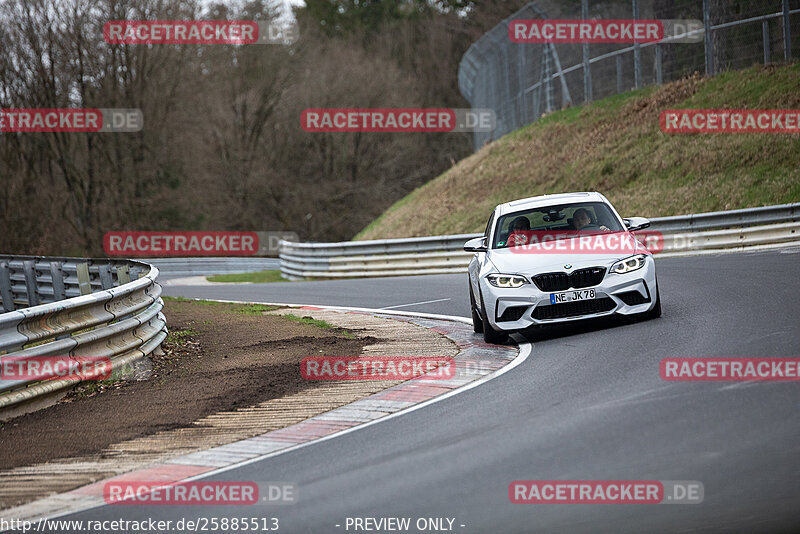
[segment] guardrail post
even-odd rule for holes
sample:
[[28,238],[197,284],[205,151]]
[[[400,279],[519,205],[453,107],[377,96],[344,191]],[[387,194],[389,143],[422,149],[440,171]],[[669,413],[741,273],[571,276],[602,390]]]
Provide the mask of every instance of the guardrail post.
[[37,285],[35,267],[35,260],[25,260],[23,264],[28,306],[36,306],[41,303]]
[[53,292],[53,297],[54,301],[57,301],[66,299],[65,285],[64,282],[63,266],[61,262],[50,262],[50,271],[52,280]]
[[[583,43],[582,47],[583,57],[584,85],[584,100],[587,104],[592,101],[592,84],[589,51],[589,43]],[[589,18],[588,0],[582,0],[582,19],[585,20]]]
[[113,282],[111,271],[111,264],[101,264],[98,269],[102,289],[105,290],[114,287]]
[[2,299],[3,309],[6,312],[15,311],[15,305],[13,299],[13,295],[11,288],[10,272],[8,262],[2,261],[0,264],[0,298]]
[[[635,88],[637,89],[641,88],[642,83],[641,62],[641,58],[640,43],[636,42],[634,44],[634,68]],[[633,20],[639,20],[639,5],[638,0],[632,0],[633,4]]]
[[617,86],[617,93],[623,93],[623,73],[622,75],[623,64],[621,55],[616,55],[616,64]]
[[709,0],[703,0],[703,11],[704,33],[705,61],[705,69],[706,75],[713,75],[714,71],[712,48],[713,47],[712,34],[710,18],[710,11]]
[[787,62],[791,59],[791,42],[790,17],[789,0],[782,0],[783,14],[783,26],[784,48],[784,57]]
[[131,277],[128,265],[121,265],[123,266],[118,266],[116,270],[117,272],[118,285],[123,285],[131,281]]
[[81,295],[87,295],[92,293],[90,277],[89,274],[88,263],[78,263],[76,267],[79,289]]

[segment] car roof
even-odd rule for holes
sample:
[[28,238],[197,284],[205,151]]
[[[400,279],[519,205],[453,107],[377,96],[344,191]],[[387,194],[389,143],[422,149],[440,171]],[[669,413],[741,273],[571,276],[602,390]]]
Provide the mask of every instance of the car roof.
[[499,216],[538,207],[558,204],[562,204],[597,201],[607,203],[609,202],[601,193],[595,192],[574,192],[572,193],[563,193],[537,196],[511,201],[497,206],[497,212]]

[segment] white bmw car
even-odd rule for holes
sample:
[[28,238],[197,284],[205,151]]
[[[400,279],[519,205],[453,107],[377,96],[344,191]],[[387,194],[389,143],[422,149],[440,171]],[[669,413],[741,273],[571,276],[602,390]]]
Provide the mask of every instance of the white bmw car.
[[487,343],[504,343],[510,333],[536,326],[613,315],[639,315],[648,318],[661,316],[661,306],[653,254],[631,233],[651,226],[649,220],[638,217],[622,219],[602,193],[585,192],[541,196],[509,202],[496,207],[488,221],[484,235],[466,242],[464,250],[475,253],[468,266],[470,298],[475,332],[482,333]]

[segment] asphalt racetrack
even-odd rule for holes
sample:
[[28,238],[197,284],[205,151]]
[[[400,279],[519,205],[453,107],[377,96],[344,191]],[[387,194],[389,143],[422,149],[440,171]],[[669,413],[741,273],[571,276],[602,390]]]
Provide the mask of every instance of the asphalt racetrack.
[[[387,421],[213,476],[205,480],[288,481],[300,486],[299,502],[293,505],[239,508],[188,506],[104,506],[62,519],[177,518],[264,516],[279,518],[281,533],[348,532],[346,518],[410,517],[413,525],[417,518],[454,518],[451,531],[467,533],[518,532],[632,532],[797,532],[800,527],[800,383],[788,382],[664,382],[659,377],[659,360],[668,357],[705,357],[800,356],[800,249],[783,251],[658,259],[658,270],[664,311],[661,319],[634,323],[605,321],[554,328],[535,338],[529,359],[507,373],[470,390]],[[165,286],[166,295],[252,301],[352,306],[469,316],[466,274],[378,279],[215,286]],[[613,505],[561,504],[511,504],[507,491],[512,480],[697,480],[705,486],[704,502],[691,505],[637,504]]]

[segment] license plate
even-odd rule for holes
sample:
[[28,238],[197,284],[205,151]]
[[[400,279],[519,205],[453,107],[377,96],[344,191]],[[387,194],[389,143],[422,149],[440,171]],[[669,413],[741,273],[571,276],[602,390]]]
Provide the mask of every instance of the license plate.
[[555,293],[550,294],[550,300],[551,304],[563,303],[568,302],[593,299],[596,298],[594,289],[587,289],[583,290],[577,290]]

